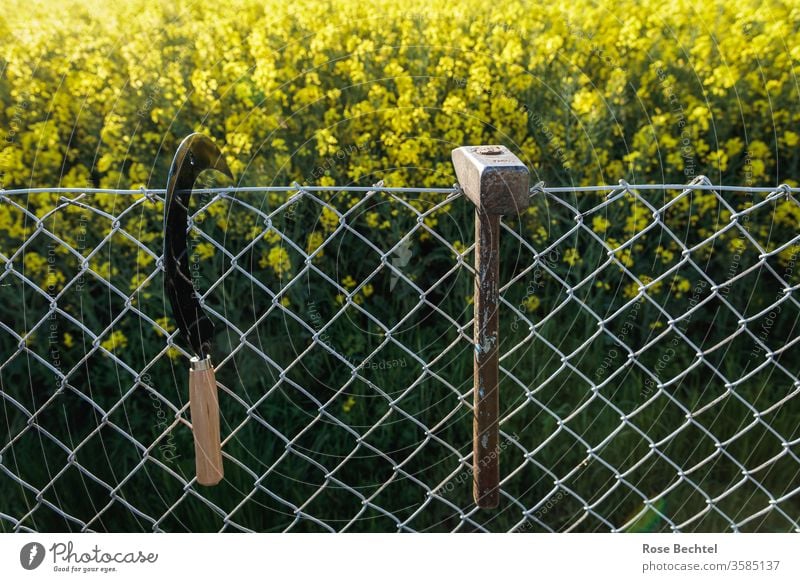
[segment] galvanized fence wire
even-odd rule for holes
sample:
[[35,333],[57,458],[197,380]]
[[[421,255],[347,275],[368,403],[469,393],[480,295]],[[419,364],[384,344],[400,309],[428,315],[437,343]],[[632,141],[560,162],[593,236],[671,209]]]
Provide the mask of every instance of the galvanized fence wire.
[[[260,395],[246,394],[220,377],[220,399],[239,413],[223,421],[223,454],[227,472],[236,472],[250,483],[231,500],[220,498],[160,456],[158,448],[190,426],[187,401],[166,397],[156,364],[170,361],[170,349],[189,357],[180,338],[134,298],[160,279],[163,268],[157,240],[149,245],[124,227],[125,219],[163,199],[163,190],[26,189],[0,192],[1,203],[25,215],[33,231],[17,248],[0,249],[3,266],[0,283],[39,297],[50,307],[33,321],[0,321],[0,333],[12,352],[0,354],[1,398],[8,430],[0,430],[0,489],[22,501],[0,503],[2,529],[26,532],[55,527],[41,516],[58,515],[64,529],[102,531],[127,511],[138,529],[157,531],[195,528],[181,509],[191,504],[214,516],[214,531],[258,530],[248,512],[274,513],[275,531],[355,531],[369,518],[397,531],[634,531],[656,522],[660,530],[800,531],[800,433],[771,423],[775,414],[800,413],[797,349],[798,283],[775,261],[800,241],[798,233],[767,248],[744,224],[749,216],[773,208],[777,200],[797,204],[795,188],[764,189],[718,186],[701,177],[686,185],[628,185],[551,188],[539,183],[530,195],[551,217],[571,217],[572,225],[534,240],[519,225],[530,217],[506,217],[502,224],[501,244],[514,246],[518,259],[501,286],[501,399],[508,402],[501,415],[501,509],[494,513],[478,509],[469,498],[472,455],[469,439],[453,442],[445,429],[472,416],[471,382],[446,373],[450,361],[473,353],[472,317],[459,317],[431,296],[458,276],[474,279],[473,244],[455,245],[430,219],[451,205],[468,203],[459,188],[316,187],[220,188],[195,191],[206,196],[190,218],[192,233],[223,256],[221,273],[201,291],[202,302],[231,347],[217,364],[218,371],[236,368],[236,358],[245,354],[262,362],[275,379]],[[154,262],[132,293],[89,265],[115,237],[123,237]],[[692,243],[664,220],[670,209],[700,192],[711,193],[730,219]],[[79,264],[54,294],[22,267],[24,255],[38,236],[57,246]],[[388,246],[379,246],[350,220],[376,198],[388,199],[415,223]],[[280,230],[278,219],[300,201],[334,213],[339,223],[314,250]],[[253,274],[247,259],[268,232],[276,232],[289,253],[300,258],[298,271],[275,287]],[[343,236],[353,237],[374,260],[374,267],[350,287],[318,265],[316,259]],[[210,236],[195,220],[223,202],[252,215],[261,226],[255,236],[239,245]],[[66,368],[30,343],[34,334],[46,334],[54,313],[85,335],[85,351]],[[124,306],[109,322],[98,328],[62,304],[87,277]],[[133,320],[163,333],[163,346],[142,367],[125,351],[102,345],[121,322]],[[422,233],[452,255],[452,262],[423,287],[397,258]],[[386,322],[376,316],[363,292],[377,277],[388,275],[417,296],[416,306]],[[641,278],[623,255],[654,232],[680,249],[673,263],[656,277]],[[310,276],[330,287],[342,300],[325,321],[312,321],[283,299]],[[269,306],[246,326],[212,301],[229,278],[242,278]],[[137,461],[122,474],[98,474],[80,453],[110,433],[134,449]],[[46,225],[71,206],[87,213],[97,225],[109,225],[88,255]],[[591,224],[623,199],[647,209],[647,225],[614,245]],[[354,359],[329,339],[342,319],[356,313],[383,336],[366,354]],[[734,232],[753,253],[753,264],[729,274],[698,259],[703,249]],[[258,339],[259,329],[276,315],[311,338],[289,361],[278,358]],[[82,367],[99,355],[112,361],[120,384],[118,397],[100,405],[90,390],[75,381]],[[154,438],[145,438],[118,420],[131,400],[144,390],[168,418]],[[286,390],[313,402],[315,413],[292,431],[259,409]],[[687,270],[702,284],[705,294],[681,313],[673,313],[653,292]],[[58,382],[34,407],[8,384],[24,361],[46,369]],[[56,413],[66,392],[93,411],[93,420],[77,441],[42,419]],[[366,386],[383,406],[364,426],[353,427],[334,405],[357,384]],[[728,291],[754,274],[770,278],[780,291],[756,312],[745,314]],[[347,371],[325,399],[302,382],[305,361],[313,351]],[[405,386],[392,386],[392,375],[377,383],[364,368],[387,349],[402,355],[420,373]],[[736,326],[712,345],[703,345],[687,326],[714,306],[732,316]],[[17,447],[31,437],[57,450],[60,461],[32,483]],[[423,354],[400,333],[425,310],[442,329],[433,355]],[[288,462],[300,462],[322,477],[297,499],[275,486]],[[326,464],[305,444],[316,432],[333,427],[353,448]],[[662,322],[637,345],[617,327],[632,308],[650,310]],[[446,409],[432,421],[406,410],[405,401],[433,382]],[[239,438],[252,431],[281,445],[282,452],[260,465],[236,447]],[[703,414],[730,401],[751,417],[723,435],[710,428]],[[601,286],[611,272],[635,288],[611,307],[593,302],[588,290]],[[177,487],[154,504],[129,492],[150,470]],[[375,444],[374,435],[402,424],[421,437],[401,454]],[[599,250],[600,257],[591,269],[569,274],[547,257],[563,257],[567,245],[583,256]],[[650,356],[668,343],[690,351],[693,356],[674,376]],[[385,468],[381,482],[363,483],[345,468],[366,455]],[[727,361],[741,356],[732,346],[746,339],[759,353],[759,362],[732,377]],[[710,399],[692,405],[675,393],[682,383],[699,377]],[[790,332],[777,346],[758,327],[773,312]],[[617,419],[600,438],[583,417],[599,409]],[[741,441],[756,449],[767,439],[777,447],[754,460],[728,450]],[[52,209],[38,214],[28,208],[27,200],[42,193],[62,195]],[[129,196],[120,213],[92,204],[93,194]],[[650,413],[658,406],[683,418],[656,431]],[[252,196],[285,191],[285,202],[268,211],[254,202]],[[319,505],[340,503],[355,507],[346,519],[328,519]],[[414,492],[413,504],[399,508],[386,502],[399,485]],[[59,480],[77,471],[86,491],[59,492]],[[757,193],[761,200],[743,209],[733,206],[726,194]],[[552,300],[543,313],[518,301],[548,292]],[[328,198],[336,192],[361,196],[350,208],[340,208]],[[610,350],[619,355],[601,376],[590,372]],[[422,471],[416,463],[435,449],[437,472]],[[422,210],[407,199],[414,193],[437,197]],[[87,496],[92,510],[72,511],[72,496]],[[578,313],[586,325],[576,331],[564,329],[566,319]],[[634,403],[615,397],[622,386],[642,394]],[[721,463],[739,473],[734,480],[713,477]],[[758,399],[738,388],[761,381]],[[532,276],[545,283],[532,292],[526,288]],[[692,451],[679,459],[675,447]],[[763,406],[764,390],[775,396]],[[697,454],[702,439],[710,448]]]

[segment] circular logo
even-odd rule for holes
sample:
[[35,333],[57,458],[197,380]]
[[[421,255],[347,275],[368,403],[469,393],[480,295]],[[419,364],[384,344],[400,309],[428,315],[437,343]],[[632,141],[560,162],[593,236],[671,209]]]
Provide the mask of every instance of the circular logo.
[[23,546],[20,552],[20,562],[23,568],[27,570],[33,570],[41,565],[45,557],[45,549],[43,545],[37,542],[30,542]]

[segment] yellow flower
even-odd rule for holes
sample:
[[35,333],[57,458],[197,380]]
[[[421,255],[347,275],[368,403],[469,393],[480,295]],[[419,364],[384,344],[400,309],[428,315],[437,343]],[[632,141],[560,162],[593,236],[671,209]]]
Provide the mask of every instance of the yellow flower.
[[[306,252],[309,254],[313,253],[316,250],[325,242],[325,238],[320,232],[314,231],[309,234],[307,240],[306,248]],[[322,250],[316,257],[322,257],[324,253]]]
[[326,206],[327,207],[323,207],[320,218],[320,221],[323,227],[326,232],[332,232],[338,227],[339,223],[339,216],[332,210]]
[[626,220],[625,230],[631,234],[635,234],[645,229],[649,223],[650,215],[649,210],[642,204],[635,204],[632,209],[631,214]]
[[671,251],[659,245],[655,251],[656,257],[660,257],[663,263],[668,263],[672,261],[674,257],[674,253]]
[[74,341],[73,337],[70,333],[66,332],[63,336],[63,342],[65,346],[65,347],[70,348],[74,345]]
[[572,106],[576,114],[580,116],[589,115],[594,115],[600,113],[601,102],[599,101],[597,92],[593,89],[582,89],[576,93],[573,99]]
[[354,288],[357,284],[355,280],[354,280],[352,276],[348,275],[342,280],[342,284],[345,288],[350,289]]
[[[661,289],[663,285],[663,280],[658,282],[647,288],[647,292],[652,295],[653,294],[657,294]],[[640,279],[643,285],[649,285],[653,280],[653,278],[647,275],[639,275],[639,279]]]
[[631,299],[637,296],[639,292],[639,286],[636,282],[631,282],[624,287],[623,292],[624,298]]
[[279,277],[290,272],[291,266],[290,256],[284,247],[280,246],[276,246],[271,248],[267,256],[261,258],[258,265],[262,268],[269,266]]
[[563,259],[564,262],[573,267],[580,259],[580,255],[577,250],[578,249],[573,248],[569,248],[564,252]]
[[326,128],[318,132],[316,136],[317,144],[317,150],[320,156],[326,156],[330,154],[336,154],[338,141],[336,137],[332,133],[330,129]]
[[111,335],[104,341],[100,345],[107,350],[112,351],[119,349],[123,349],[127,346],[128,342],[126,337],[122,331],[116,330],[118,331],[113,331]]
[[271,245],[275,245],[277,243],[281,240],[281,236],[273,229],[270,229],[266,232],[265,232],[262,238],[266,241]]
[[351,394],[343,404],[342,407],[343,412],[345,413],[349,413],[357,401],[356,400]]
[[47,260],[36,252],[27,252],[24,256],[24,268],[26,273],[30,273],[37,274],[46,269]]
[[136,258],[136,262],[139,267],[144,268],[148,267],[154,260],[153,256],[139,249]]
[[540,301],[538,297],[534,295],[529,295],[524,299],[522,303],[528,313],[537,310],[540,305]]
[[611,222],[604,217],[597,215],[592,220],[592,226],[593,230],[597,233],[605,233],[611,224]]
[[[155,320],[156,324],[165,330],[170,334],[175,328],[170,317],[166,316],[161,317]],[[158,327],[156,329],[160,336],[163,334]]]
[[201,260],[205,260],[209,259],[213,257],[215,253],[215,249],[212,243],[204,242],[200,243],[193,248],[195,252]]

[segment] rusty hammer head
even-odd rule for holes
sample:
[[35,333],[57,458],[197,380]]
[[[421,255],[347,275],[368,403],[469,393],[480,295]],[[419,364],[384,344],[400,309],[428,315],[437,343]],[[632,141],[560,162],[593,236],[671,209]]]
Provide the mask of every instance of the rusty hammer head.
[[467,196],[476,206],[479,211],[491,214],[517,214],[529,206],[529,172],[526,166],[504,146],[496,145],[458,147],[452,151],[452,159],[458,181]]

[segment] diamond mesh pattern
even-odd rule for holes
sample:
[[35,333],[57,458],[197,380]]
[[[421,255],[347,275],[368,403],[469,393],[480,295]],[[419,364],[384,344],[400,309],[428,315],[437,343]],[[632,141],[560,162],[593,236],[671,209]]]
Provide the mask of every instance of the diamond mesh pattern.
[[[1,257],[0,383],[4,416],[0,442],[0,528],[13,531],[800,531],[798,278],[795,265],[797,202],[790,187],[762,192],[718,186],[701,177],[687,186],[534,187],[528,215],[505,218],[501,238],[501,506],[495,511],[479,510],[471,500],[472,212],[459,189],[346,188],[254,188],[198,190],[190,229],[198,254],[198,289],[215,325],[226,480],[213,489],[194,483],[185,346],[165,317],[159,230],[164,191],[9,191],[0,195],[4,208],[23,225],[21,242],[6,235]],[[390,208],[391,222],[377,226],[373,215]],[[705,220],[704,226],[686,223],[693,214]],[[755,202],[741,204],[748,191]]]

